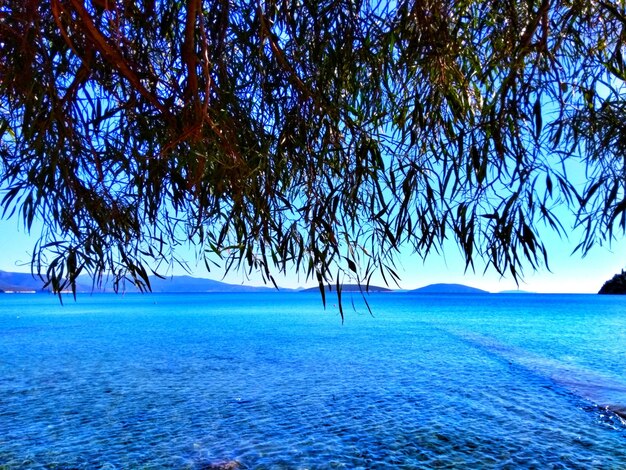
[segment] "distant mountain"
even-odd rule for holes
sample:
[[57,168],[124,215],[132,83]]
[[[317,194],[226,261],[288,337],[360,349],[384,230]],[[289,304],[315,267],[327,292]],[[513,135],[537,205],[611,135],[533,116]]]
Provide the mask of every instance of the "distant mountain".
[[522,290],[504,290],[497,293],[502,294],[535,294],[535,292]]
[[43,290],[43,282],[39,279],[34,277],[29,273],[17,273],[0,271],[0,292],[18,292],[41,291]]
[[[155,276],[149,276],[152,292],[161,293],[191,293],[214,292],[263,292],[276,291],[275,287],[258,287],[225,283],[213,280],[188,276],[174,276],[163,279]],[[0,292],[22,292],[31,291],[42,292],[44,282],[28,273],[17,273],[0,271]],[[99,288],[93,288],[91,277],[82,275],[77,279],[77,292],[113,292],[113,286],[111,281],[106,282]],[[137,288],[128,282],[122,289],[126,292],[138,292]],[[280,291],[289,291],[292,289],[280,289]]]
[[454,284],[438,283],[436,284],[432,284],[416,289],[408,291],[412,293],[427,294],[486,294],[490,293],[487,291],[460,284]]
[[[392,289],[387,288],[378,286],[370,285],[368,287],[364,285],[352,284],[344,284],[342,287],[342,292],[392,292]],[[319,292],[319,287],[312,287],[310,288],[302,289],[301,292]],[[335,291],[337,288],[333,285],[331,286],[326,286],[326,291]]]
[[[214,292],[276,292],[275,287],[260,287],[232,284],[222,282],[203,278],[197,278],[189,276],[174,276],[163,279],[153,276],[149,276],[152,292],[169,293],[191,293]],[[287,291],[291,289],[279,289],[282,291]]]

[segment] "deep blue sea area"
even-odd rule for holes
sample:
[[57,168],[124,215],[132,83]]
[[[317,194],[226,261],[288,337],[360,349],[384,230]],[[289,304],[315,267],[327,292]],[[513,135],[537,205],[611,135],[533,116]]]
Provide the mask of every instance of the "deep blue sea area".
[[66,299],[63,306],[51,295],[0,295],[0,469],[186,469],[243,468],[247,469],[378,468],[626,468],[626,424],[619,414],[626,416],[626,297],[583,295],[422,295],[399,293],[368,295],[373,314],[369,314],[358,294],[344,293],[345,321],[342,325],[332,295],[325,311],[318,293],[250,293],[185,295],[79,295],[78,300]]

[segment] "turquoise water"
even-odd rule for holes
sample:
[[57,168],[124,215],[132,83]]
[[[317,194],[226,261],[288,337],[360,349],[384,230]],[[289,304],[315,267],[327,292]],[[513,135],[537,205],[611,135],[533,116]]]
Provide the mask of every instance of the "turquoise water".
[[60,306],[56,297],[43,295],[5,295],[0,297],[0,469],[126,468],[175,468],[206,469],[235,463],[244,468],[626,468],[626,424],[615,412],[626,410],[626,298],[585,295],[455,295],[371,294],[373,318],[355,295],[356,312],[346,297],[346,321],[343,325],[332,304],[324,312],[318,294],[244,294],[85,296]]

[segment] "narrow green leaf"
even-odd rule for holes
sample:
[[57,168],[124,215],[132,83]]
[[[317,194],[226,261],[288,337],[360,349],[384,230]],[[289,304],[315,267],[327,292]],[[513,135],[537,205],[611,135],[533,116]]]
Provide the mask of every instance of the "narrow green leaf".
[[542,115],[541,104],[539,96],[538,95],[534,104],[533,111],[535,119],[535,139],[538,140],[540,136],[542,129],[543,123],[542,119]]

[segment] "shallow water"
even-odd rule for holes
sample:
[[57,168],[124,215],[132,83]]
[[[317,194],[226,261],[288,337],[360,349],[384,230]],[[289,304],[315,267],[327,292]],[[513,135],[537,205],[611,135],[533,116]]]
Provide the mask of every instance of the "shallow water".
[[373,318],[355,295],[356,312],[348,306],[344,325],[332,307],[324,312],[318,294],[263,294],[143,295],[81,297],[61,307],[53,296],[0,296],[0,464],[7,468],[208,468],[216,464],[237,461],[241,468],[626,468],[626,425],[612,410],[626,406],[626,298],[585,295],[507,295],[449,296],[398,294],[370,294]]

